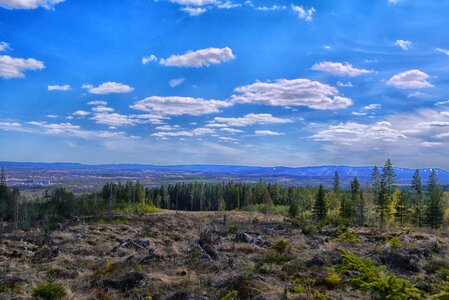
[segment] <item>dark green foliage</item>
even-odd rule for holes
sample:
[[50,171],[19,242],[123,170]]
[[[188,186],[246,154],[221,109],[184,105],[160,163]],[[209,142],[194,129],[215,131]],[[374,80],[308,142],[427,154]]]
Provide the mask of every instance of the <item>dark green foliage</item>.
[[66,296],[66,292],[64,288],[61,285],[57,284],[53,278],[49,278],[47,282],[39,285],[33,289],[32,293],[33,299],[42,300],[57,300],[62,299]]
[[327,216],[327,212],[328,208],[327,201],[326,201],[324,188],[322,184],[320,184],[316,197],[316,199],[314,207],[314,213],[315,217],[319,220],[324,220]]
[[444,214],[444,206],[443,193],[441,188],[438,184],[437,172],[433,169],[429,177],[428,182],[428,187],[429,201],[426,212],[426,220],[428,225],[432,228],[439,228],[443,222]]
[[338,172],[336,171],[334,176],[333,185],[334,192],[337,194],[340,192],[340,180]]
[[407,200],[406,194],[403,192],[399,191],[398,197],[396,205],[396,213],[395,215],[396,219],[399,223],[400,224],[405,224],[408,219],[410,212],[410,206]]
[[415,287],[413,283],[407,280],[387,272],[384,266],[376,267],[376,262],[369,258],[359,258],[355,255],[340,248],[339,250],[345,262],[337,268],[340,273],[350,276],[346,281],[351,284],[353,288],[368,292],[376,299],[425,299],[425,293]]
[[396,186],[396,182],[397,178],[390,159],[388,158],[384,165],[382,172],[381,178],[385,183],[388,194],[391,197],[394,190]]
[[292,247],[291,246],[288,242],[283,240],[278,240],[280,241],[275,242],[272,247],[276,252],[280,253],[284,253],[290,251]]
[[412,199],[413,215],[413,223],[419,227],[423,226],[425,222],[425,203],[423,195],[422,184],[421,177],[418,169],[416,169],[412,179],[411,186],[412,190],[411,195]]
[[296,218],[299,214],[299,205],[298,201],[293,200],[290,205],[289,208],[289,216],[292,218]]
[[381,179],[379,183],[379,186],[377,192],[375,196],[375,203],[377,207],[377,211],[379,215],[379,220],[382,227],[386,224],[386,219],[388,215],[390,210],[389,205],[391,200],[387,187],[385,180]]

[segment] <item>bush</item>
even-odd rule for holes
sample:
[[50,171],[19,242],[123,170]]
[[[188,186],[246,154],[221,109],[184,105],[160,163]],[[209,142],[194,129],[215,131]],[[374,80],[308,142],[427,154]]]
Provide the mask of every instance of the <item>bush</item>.
[[402,248],[401,238],[400,240],[400,238],[395,236],[396,237],[392,237],[389,241],[388,239],[388,244],[390,245],[392,249],[398,249]]
[[275,242],[272,247],[276,252],[280,253],[284,253],[290,251],[292,247],[291,246],[288,242],[283,240],[278,240],[280,241]]
[[140,203],[124,203],[120,204],[118,208],[114,210],[114,212],[119,213],[144,213],[148,214],[155,213],[159,211],[159,208],[158,208],[152,204],[143,203],[139,202]]
[[229,300],[236,299],[238,295],[238,292],[234,290],[228,293],[228,294],[221,298],[221,300]]
[[351,277],[346,281],[351,284],[353,288],[368,292],[376,299],[425,299],[425,293],[415,287],[413,283],[408,280],[398,277],[385,271],[385,266],[376,267],[376,262],[369,258],[359,258],[355,255],[340,248],[339,250],[344,260],[344,263],[338,267],[338,271]]
[[55,282],[54,278],[50,277],[47,281],[47,282],[39,285],[32,290],[32,295],[33,299],[44,300],[59,300],[65,297],[66,296],[66,292],[63,286]]
[[275,254],[263,256],[258,260],[256,267],[259,268],[263,265],[266,264],[273,265],[271,264],[281,265],[288,261],[287,257],[282,254],[278,253]]
[[348,230],[346,230],[339,236],[338,241],[346,243],[354,243],[356,244],[361,242],[360,238],[354,233]]
[[339,285],[342,281],[342,279],[339,274],[338,274],[335,272],[331,272],[327,274],[325,278],[325,282],[328,287],[335,287]]

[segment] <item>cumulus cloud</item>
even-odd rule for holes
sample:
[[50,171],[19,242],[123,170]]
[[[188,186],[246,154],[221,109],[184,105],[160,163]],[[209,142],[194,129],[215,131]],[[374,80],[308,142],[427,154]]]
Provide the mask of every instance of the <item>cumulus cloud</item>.
[[128,115],[123,115],[118,113],[100,112],[102,113],[97,113],[90,119],[100,124],[104,124],[112,126],[117,126],[132,125],[136,124],[136,120]]
[[169,132],[166,131],[162,132],[157,132],[150,135],[158,138],[177,137],[190,137],[194,135],[192,132],[185,131]]
[[256,10],[265,11],[275,11],[284,10],[288,8],[284,5],[274,5],[272,6],[261,6],[255,7]]
[[363,107],[364,110],[373,110],[380,109],[382,107],[381,104],[375,103],[371,104],[370,104]]
[[195,51],[189,51],[181,55],[173,55],[165,59],[160,59],[159,63],[165,66],[186,67],[201,67],[208,66],[212,64],[218,64],[229,61],[235,59],[235,57],[230,47],[219,48],[215,48],[211,47],[210,48],[202,49]]
[[80,110],[75,111],[72,115],[82,117],[84,117],[90,114],[91,113],[86,111]]
[[71,88],[71,86],[69,85],[49,85],[48,87],[48,91],[69,91]]
[[99,100],[95,101],[90,101],[86,104],[91,105],[96,106],[94,105],[106,106],[107,104],[107,102],[106,101]]
[[215,117],[213,121],[215,123],[222,123],[234,127],[241,127],[253,125],[258,124],[283,124],[292,122],[293,121],[287,118],[282,118],[274,117],[270,114],[257,114],[251,113],[241,117],[232,118],[220,117]]
[[167,131],[171,131],[179,129],[181,127],[178,125],[161,125],[163,126],[159,126],[155,128],[156,130]]
[[337,62],[331,62],[327,61],[316,64],[314,64],[311,69],[313,70],[327,72],[336,75],[346,75],[352,77],[353,77],[365,74],[372,73],[372,70],[360,69],[354,67],[350,64]]
[[173,88],[174,88],[178,86],[183,84],[185,80],[185,78],[175,78],[177,79],[173,79],[169,80],[169,86]]
[[52,135],[67,136],[72,136],[85,139],[100,138],[104,138],[106,139],[116,137],[124,137],[125,133],[121,132],[101,131],[86,130],[81,128],[80,126],[69,123],[52,123],[32,121],[27,123],[27,124],[38,128],[43,129],[43,133]]
[[353,151],[369,151],[373,149],[382,149],[390,153],[394,152],[398,154],[421,155],[420,146],[431,147],[445,147],[449,146],[449,114],[445,114],[436,110],[425,109],[409,113],[402,113],[386,116],[383,120],[371,123],[365,123],[349,122],[332,125],[320,130],[311,137],[315,140],[327,142],[330,148],[336,151],[343,151],[342,149]]
[[0,42],[0,52],[6,51],[6,50],[10,49],[9,43],[5,42],[1,41],[3,42]]
[[337,86],[342,87],[353,87],[352,83],[350,82],[345,83],[340,81],[337,81]]
[[10,131],[20,131],[21,127],[22,127],[20,123],[16,122],[10,122],[0,121],[0,128],[1,130]]
[[231,102],[216,100],[208,100],[201,98],[197,98],[174,96],[168,97],[152,96],[139,101],[132,105],[130,107],[136,110],[155,112],[164,115],[188,115],[197,116],[214,113],[219,113],[221,108],[233,106]]
[[33,58],[23,59],[25,58],[14,58],[10,56],[6,55],[0,55],[0,77],[8,79],[13,78],[25,78],[24,71],[29,70],[42,70],[44,67],[44,63]]
[[213,4],[215,4],[219,1],[215,0],[171,0],[171,2],[176,3],[180,5],[200,6],[203,6]]
[[292,10],[297,14],[299,18],[304,20],[308,22],[310,22],[313,20],[313,16],[316,11],[313,7],[308,9],[306,9],[302,6],[300,6],[292,5]]
[[248,103],[275,106],[304,106],[313,109],[321,110],[340,109],[345,108],[352,105],[352,100],[339,95],[339,91],[334,87],[317,81],[312,81],[308,79],[295,79],[291,80],[283,79],[279,79],[274,82],[260,82],[236,88],[234,91],[240,94],[231,96],[232,103]]
[[92,107],[92,111],[99,113],[109,112],[113,112],[115,110],[112,108],[101,105],[100,105],[98,106],[97,106],[93,108]]
[[219,139],[218,137],[219,141],[226,142],[237,142],[238,140],[238,139],[230,137],[219,137]]
[[411,41],[403,40],[396,40],[394,44],[394,45],[398,46],[404,50],[408,51],[409,50],[410,50],[412,46],[412,42]]
[[65,1],[63,0],[0,0],[0,6],[5,8],[8,9],[35,9],[39,7],[42,7],[46,9],[53,9],[54,5]]
[[436,48],[435,50],[439,52],[449,56],[449,50],[440,48]]
[[180,9],[185,12],[190,16],[197,16],[202,14],[206,12],[207,10],[205,8],[199,7],[184,7]]
[[279,132],[268,130],[255,130],[255,134],[259,136],[278,136],[284,134]]
[[233,134],[240,133],[244,132],[243,131],[238,129],[226,127],[222,128],[219,130],[221,131]]
[[147,64],[153,62],[157,62],[158,60],[158,59],[155,55],[152,55],[148,56],[142,57],[142,64]]
[[122,93],[130,93],[134,91],[134,88],[124,84],[115,82],[105,82],[98,86],[99,87],[95,87],[92,85],[88,84],[84,84],[82,87],[86,89],[92,94],[101,94]]
[[403,89],[412,89],[432,87],[434,86],[426,80],[431,76],[421,71],[416,69],[406,71],[395,75],[388,80],[387,84]]

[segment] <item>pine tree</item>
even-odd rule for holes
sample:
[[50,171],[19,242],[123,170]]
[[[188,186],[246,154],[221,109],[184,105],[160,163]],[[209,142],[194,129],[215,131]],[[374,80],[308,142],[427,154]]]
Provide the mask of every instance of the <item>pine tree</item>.
[[375,203],[377,207],[377,211],[379,215],[379,219],[381,227],[384,227],[386,223],[386,219],[390,212],[390,208],[389,206],[390,202],[390,198],[385,180],[381,179],[379,183],[379,186],[376,194]]
[[427,224],[432,228],[436,229],[440,227],[443,221],[444,215],[444,205],[442,189],[438,184],[437,172],[433,169],[428,179],[428,188],[429,202],[427,208],[426,214]]
[[409,210],[409,204],[408,206],[407,198],[405,193],[401,191],[398,192],[398,197],[397,202],[395,207],[396,211],[395,215],[396,219],[399,223],[400,224],[404,224],[406,221],[408,214]]
[[333,184],[333,188],[334,192],[338,195],[338,194],[340,191],[340,178],[338,173],[336,170],[334,177]]
[[350,206],[349,217],[348,222],[352,223],[356,214],[356,208],[360,203],[360,184],[356,176],[354,178],[351,183],[350,196]]
[[327,216],[327,209],[328,209],[326,200],[324,188],[322,184],[320,184],[317,195],[316,194],[316,199],[314,207],[314,213],[315,217],[319,220],[324,220]]
[[379,171],[377,166],[374,166],[372,171],[371,178],[371,182],[373,191],[375,194],[379,190],[380,180],[380,176]]
[[411,186],[413,194],[414,222],[418,227],[422,227],[424,222],[425,216],[425,203],[423,195],[421,176],[420,175],[419,169],[416,169],[412,179]]
[[397,179],[391,160],[388,158],[383,168],[382,173],[381,179],[385,181],[386,186],[389,196],[391,197],[395,188],[396,181]]
[[299,212],[299,202],[294,199],[293,199],[289,207],[289,214],[290,218],[296,218],[298,216]]

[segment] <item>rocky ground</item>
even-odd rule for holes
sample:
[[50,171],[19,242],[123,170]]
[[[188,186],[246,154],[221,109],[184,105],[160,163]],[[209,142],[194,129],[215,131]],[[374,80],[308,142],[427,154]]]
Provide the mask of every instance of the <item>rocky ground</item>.
[[66,299],[221,299],[232,291],[237,291],[238,299],[372,299],[368,293],[352,289],[345,281],[345,275],[336,275],[335,267],[343,262],[338,248],[343,248],[362,257],[368,257],[387,267],[388,271],[411,281],[420,289],[433,294],[444,279],[445,271],[449,277],[449,233],[419,229],[390,228],[382,231],[374,228],[352,228],[347,235],[339,229],[328,227],[317,230],[295,226],[279,217],[268,220],[261,215],[230,211],[225,218],[217,212],[163,212],[149,215],[117,215],[113,225],[74,220],[47,234],[41,230],[19,231],[1,236],[0,245],[0,299],[31,299],[33,288],[51,278],[64,287],[67,293]]

